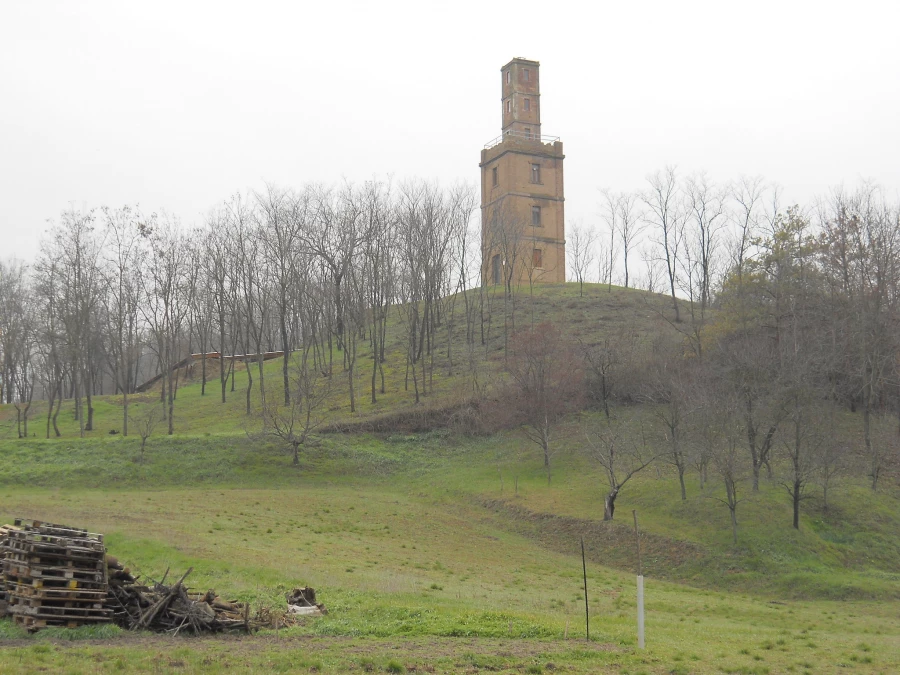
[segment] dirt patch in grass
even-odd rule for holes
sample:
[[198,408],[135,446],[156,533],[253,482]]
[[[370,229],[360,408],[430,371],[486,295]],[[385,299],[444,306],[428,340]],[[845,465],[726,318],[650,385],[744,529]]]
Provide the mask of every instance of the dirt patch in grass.
[[277,635],[271,632],[254,635],[215,635],[174,639],[170,636],[147,633],[133,633],[111,638],[78,640],[74,641],[36,638],[0,641],[0,650],[33,647],[37,644],[53,645],[58,650],[91,648],[127,648],[167,654],[177,647],[186,647],[194,651],[226,647],[231,656],[249,655],[276,650],[299,650],[309,655],[330,651],[336,651],[347,657],[380,655],[384,657],[396,655],[407,661],[429,661],[460,658],[466,655],[487,654],[508,659],[528,659],[565,652],[575,649],[585,652],[622,652],[622,648],[612,644],[586,641],[582,639],[549,641],[525,639],[460,638],[425,637],[416,639],[386,639],[333,636]]
[[[635,572],[637,568],[635,536],[632,527],[615,521],[596,521],[531,511],[508,500],[484,499],[479,503],[499,518],[504,528],[537,541],[546,548],[571,555],[580,555],[580,542],[583,537],[586,556],[594,563]],[[644,574],[655,578],[682,581],[693,576],[698,566],[707,568],[712,561],[709,552],[699,545],[642,532],[641,537],[642,563]]]
[[443,428],[455,428],[460,426],[459,421],[466,418],[472,406],[470,402],[443,405],[437,404],[429,407],[421,406],[411,406],[363,419],[333,423],[321,429],[323,433],[341,434],[354,433],[421,433]]

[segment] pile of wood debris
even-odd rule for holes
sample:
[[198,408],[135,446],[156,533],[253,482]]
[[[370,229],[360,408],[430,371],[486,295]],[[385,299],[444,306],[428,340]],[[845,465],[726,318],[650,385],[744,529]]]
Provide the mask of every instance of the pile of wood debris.
[[102,536],[63,526],[16,519],[16,524],[0,526],[0,618],[8,612],[32,631],[52,625],[73,627],[87,623],[112,622],[128,630],[197,634],[285,627],[294,624],[303,616],[320,616],[328,612],[323,605],[317,602],[314,589],[307,587],[295,589],[286,596],[287,605],[284,610],[261,607],[251,616],[249,603],[224,600],[212,590],[194,594],[183,584],[192,571],[192,567],[173,584],[167,586],[168,570],[159,582],[143,582],[104,548]]
[[288,613],[297,616],[321,616],[328,613],[323,603],[317,603],[314,589],[310,587],[296,588],[290,593],[286,595]]
[[190,568],[174,585],[166,585],[167,571],[162,580],[151,585],[142,585],[112,557],[108,557],[110,570],[116,570],[110,577],[108,597],[108,604],[113,610],[112,620],[122,628],[133,630],[145,629],[157,632],[170,632],[176,635],[182,632],[195,634],[220,632],[228,630],[241,630],[247,632],[262,626],[250,619],[250,608],[248,603],[230,602],[224,601],[211,590],[204,594],[191,594],[183,583],[194,568]]

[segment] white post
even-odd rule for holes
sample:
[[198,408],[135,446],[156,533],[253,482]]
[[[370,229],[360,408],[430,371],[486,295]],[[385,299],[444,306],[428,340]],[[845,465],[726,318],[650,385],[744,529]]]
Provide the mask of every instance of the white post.
[[637,576],[637,610],[638,632],[638,649],[644,649],[645,645],[644,628],[644,595],[643,576]]
[[636,534],[637,562],[637,607],[638,629],[638,648],[643,650],[645,646],[644,635],[644,594],[640,544],[637,514],[633,509],[635,536]]

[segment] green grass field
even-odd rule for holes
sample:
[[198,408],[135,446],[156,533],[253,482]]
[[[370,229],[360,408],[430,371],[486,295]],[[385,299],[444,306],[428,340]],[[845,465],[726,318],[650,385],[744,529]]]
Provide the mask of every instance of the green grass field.
[[[126,633],[107,626],[26,634],[8,621],[0,621],[0,673],[192,672],[667,673],[900,673],[900,491],[893,475],[875,495],[861,481],[848,476],[835,488],[827,514],[815,496],[804,503],[800,532],[790,528],[790,504],[782,487],[768,481],[739,508],[739,546],[732,546],[727,510],[713,498],[720,487],[713,482],[702,491],[692,474],[686,503],[679,499],[677,481],[665,468],[645,472],[621,493],[615,522],[602,523],[603,477],[582,451],[576,418],[562,427],[550,485],[536,450],[515,430],[475,439],[440,430],[419,434],[330,434],[294,468],[284,449],[250,440],[245,432],[240,388],[225,407],[192,382],[179,391],[177,435],[150,438],[144,465],[137,462],[139,439],[108,435],[120,412],[114,399],[97,401],[97,430],[82,440],[68,421],[62,439],[10,438],[8,406],[0,411],[7,432],[0,442],[0,522],[21,516],[67,523],[106,533],[109,550],[140,574],[153,578],[195,567],[188,584],[260,606],[278,606],[287,590],[304,583],[314,587],[330,614],[295,627],[248,636],[189,638]],[[630,510],[637,509],[643,531],[648,648],[637,650],[635,622],[635,552]],[[597,322],[611,310],[594,308],[571,287],[547,290],[545,313],[555,312],[561,301],[583,303],[585,323]],[[396,373],[379,411],[361,405],[360,417],[411,405]],[[586,641],[580,546],[585,539],[592,638]],[[637,300],[624,309],[637,317],[646,306]],[[342,401],[331,412],[335,419],[349,419]],[[454,391],[451,376],[433,398]],[[642,330],[652,331],[657,321],[646,314]],[[599,304],[606,291],[594,287],[592,295]]]

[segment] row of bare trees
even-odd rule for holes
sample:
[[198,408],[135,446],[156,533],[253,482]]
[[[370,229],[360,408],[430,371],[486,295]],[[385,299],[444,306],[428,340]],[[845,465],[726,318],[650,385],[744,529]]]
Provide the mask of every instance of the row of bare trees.
[[[68,210],[51,228],[33,265],[5,261],[0,268],[0,396],[19,410],[18,436],[28,436],[29,408],[36,393],[47,400],[46,436],[61,435],[57,421],[63,399],[72,399],[81,435],[94,427],[94,397],[103,393],[123,396],[122,432],[128,435],[129,399],[154,375],[169,434],[174,432],[178,387],[193,353],[217,353],[230,359],[196,360],[203,396],[218,378],[218,395],[224,404],[235,387],[236,372],[247,379],[242,391],[248,415],[257,398],[264,408],[271,398],[289,406],[293,389],[291,363],[296,360],[325,377],[343,378],[351,411],[355,411],[363,392],[357,391],[360,343],[371,356],[370,402],[385,392],[384,368],[389,311],[394,310],[403,326],[406,385],[417,402],[432,390],[439,336],[462,331],[474,343],[484,316],[484,291],[472,291],[478,276],[478,239],[473,230],[474,192],[464,185],[448,189],[419,181],[396,187],[373,180],[362,185],[308,186],[296,191],[269,186],[264,192],[233,196],[209,213],[203,226],[188,230],[166,214],[146,214],[134,207],[86,211]],[[281,378],[270,383],[262,361],[269,352],[282,352]],[[452,366],[453,340],[440,341]]]
[[688,308],[694,314],[706,311],[727,272],[750,256],[754,241],[767,226],[770,230],[781,210],[779,188],[758,177],[743,177],[736,181],[718,184],[703,171],[681,176],[675,166],[668,166],[648,176],[644,188],[635,190],[602,190],[601,220],[604,226],[597,228],[577,223],[568,227],[567,252],[571,280],[581,283],[591,279],[612,286],[637,287],[669,295],[675,322],[681,322],[683,308],[677,300],[687,298],[698,306]]
[[[654,262],[664,273],[668,310],[657,312],[672,330],[652,341],[626,325],[609,327],[572,345],[563,326],[517,325],[513,276],[502,278],[504,293],[492,293],[479,282],[480,248],[527,239],[508,221],[491,222],[481,243],[472,229],[473,191],[415,182],[396,187],[378,181],[334,187],[310,186],[233,196],[209,214],[203,227],[187,230],[165,214],[144,214],[134,207],[66,212],[49,233],[34,264],[2,263],[0,278],[0,397],[17,408],[19,436],[28,436],[29,410],[36,393],[47,400],[45,435],[60,434],[57,420],[64,399],[70,399],[82,434],[92,429],[94,397],[104,393],[123,396],[122,432],[128,434],[129,399],[150,376],[158,375],[161,414],[173,434],[178,390],[193,351],[239,358],[197,362],[202,395],[214,384],[221,403],[240,395],[248,415],[258,400],[266,427],[291,444],[308,436],[313,406],[323,403],[321,380],[344,392],[351,411],[386,394],[385,364],[390,356],[411,401],[419,402],[434,391],[436,373],[463,374],[474,398],[485,400],[486,360],[500,347],[513,387],[494,404],[493,418],[522,426],[541,451],[549,479],[560,420],[590,404],[601,410],[605,426],[588,432],[609,481],[608,517],[625,482],[651,460],[672,464],[684,500],[688,494],[687,474],[728,471],[724,498],[734,516],[743,490],[758,491],[761,479],[782,480],[792,500],[796,523],[807,484],[862,458],[873,490],[896,452],[900,397],[900,264],[898,206],[872,186],[832,193],[811,209],[779,208],[776,192],[751,179],[723,191],[700,175],[682,181],[671,168],[652,175],[643,194],[610,195],[611,235],[600,240],[575,227],[569,233],[570,268],[582,282],[593,260],[591,246],[603,244],[604,281],[610,284],[617,245],[631,262],[641,233],[655,244]],[[859,441],[845,433],[825,434],[831,405],[857,414]],[[630,424],[622,405],[644,403],[656,418],[652,429]],[[263,361],[267,352],[282,352],[280,375],[273,383]],[[506,261],[519,250],[510,243]]]
[[[583,429],[583,444],[602,469],[606,484],[605,518],[612,519],[618,494],[632,477],[652,464],[667,463],[678,478],[681,500],[688,499],[687,473],[696,472],[702,489],[707,489],[710,473],[718,477],[720,500],[728,507],[736,540],[738,505],[766,479],[783,487],[792,504],[793,526],[799,529],[801,508],[811,486],[818,484],[825,509],[835,477],[849,472],[865,476],[875,491],[886,467],[900,465],[900,206],[871,185],[864,185],[854,192],[836,190],[809,212],[793,207],[777,212],[763,225],[752,216],[718,281],[700,272],[688,293],[675,295],[675,305],[688,310],[682,322],[674,311],[667,319],[674,331],[647,341],[629,324],[606,328],[587,344],[567,341],[553,325],[543,325],[513,335],[513,357],[507,365],[515,394],[509,397],[529,438],[540,446],[546,468],[553,450],[548,447],[561,419],[588,404],[602,414]],[[703,216],[702,198],[694,197],[696,223],[716,221],[718,210]],[[669,188],[659,187],[657,205],[665,204]],[[697,247],[698,271],[705,266],[703,250]],[[663,223],[666,209],[659,206],[655,217]],[[707,225],[704,240],[708,242],[716,228]],[[639,415],[627,404],[642,403]],[[711,309],[691,312],[693,305]]]

